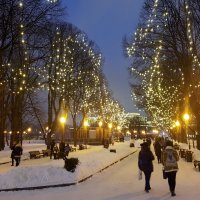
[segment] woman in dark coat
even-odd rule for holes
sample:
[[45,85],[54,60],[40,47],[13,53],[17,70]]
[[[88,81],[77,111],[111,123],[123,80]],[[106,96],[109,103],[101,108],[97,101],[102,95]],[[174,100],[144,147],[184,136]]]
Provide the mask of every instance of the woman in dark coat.
[[159,163],[161,163],[161,157],[162,147],[160,139],[159,138],[157,139],[156,140],[154,144],[154,148],[155,152],[158,162]]
[[19,144],[15,144],[17,145],[15,146],[13,151],[14,153],[14,157],[16,162],[16,166],[19,166],[21,160],[21,156],[23,152],[23,151],[22,147],[20,143],[17,143]]
[[153,154],[148,143],[149,142],[145,142],[141,144],[141,151],[139,153],[138,162],[138,166],[140,170],[144,172],[145,178],[145,190],[147,193],[151,189],[150,184],[151,173],[153,172],[153,162],[151,162],[155,159]]

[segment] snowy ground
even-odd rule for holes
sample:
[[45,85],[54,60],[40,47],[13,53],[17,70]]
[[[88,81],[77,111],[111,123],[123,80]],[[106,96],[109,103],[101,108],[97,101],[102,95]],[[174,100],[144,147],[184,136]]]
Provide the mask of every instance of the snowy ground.
[[[0,192],[0,200],[21,200],[22,198],[32,200],[38,199],[49,200],[61,199],[66,198],[72,200],[94,199],[97,200],[127,200],[131,199],[138,200],[164,200],[171,199],[168,189],[167,180],[162,179],[162,166],[155,161],[154,162],[154,171],[151,180],[152,191],[147,195],[144,191],[144,177],[140,182],[137,177],[137,157],[138,151],[100,173],[96,173],[91,179],[73,186],[58,188],[52,188],[40,190],[28,191],[4,192]],[[82,161],[74,174],[63,170],[63,161],[50,160],[49,158],[23,161],[19,167],[11,167],[10,164],[0,165],[0,188],[15,186],[19,187],[24,185],[28,186],[36,184],[39,185],[44,183],[49,184],[59,182],[64,180],[73,181],[88,175],[109,164],[111,160],[113,161],[128,154],[134,150],[140,149],[136,148],[129,148],[129,142],[117,143],[113,148],[117,148],[117,153],[110,153],[109,150],[99,147],[92,147],[89,149],[69,154],[72,157],[77,157]],[[186,162],[182,159],[179,160],[179,170],[177,176],[177,187],[176,191],[177,195],[174,199],[186,200],[187,199],[199,199],[199,186],[200,172],[194,168],[192,163]],[[195,156],[199,156],[199,151],[195,150]],[[189,146],[181,144],[182,148],[187,148]],[[39,170],[44,167],[43,171]],[[31,179],[27,177],[31,175]],[[142,141],[138,141],[139,144]],[[44,177],[43,173],[46,173]],[[43,177],[43,180],[39,176]]]
[[[111,145],[109,149],[106,149],[101,146],[89,146],[88,149],[82,150],[78,150],[69,154],[69,157],[77,157],[81,163],[77,167],[74,173],[69,172],[64,169],[64,162],[62,159],[58,160],[51,159],[48,157],[37,159],[26,160],[22,161],[19,167],[12,167],[10,163],[2,165],[0,165],[0,189],[30,187],[59,184],[76,183],[81,180],[93,174],[124,157],[136,151],[138,148],[129,148],[129,141],[125,141],[124,143],[117,143],[113,146]],[[31,149],[38,150],[45,149],[45,146],[40,144],[39,145],[33,144],[27,144],[23,145],[24,151],[23,158],[28,158],[28,153]],[[7,152],[2,152],[4,161],[10,160],[10,151],[5,151]],[[113,153],[108,150],[113,148],[118,153]]]

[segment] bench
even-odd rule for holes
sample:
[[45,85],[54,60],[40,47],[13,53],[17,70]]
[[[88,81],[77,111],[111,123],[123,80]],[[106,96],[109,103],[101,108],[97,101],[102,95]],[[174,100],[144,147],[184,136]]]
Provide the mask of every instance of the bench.
[[43,157],[47,157],[50,156],[51,150],[49,149],[45,150],[42,150],[43,156]]
[[181,158],[185,158],[186,154],[186,149],[180,149],[179,152],[179,154]]
[[43,153],[42,153],[39,151],[29,151],[30,157],[30,159],[33,159],[34,157],[34,159],[43,157]]
[[185,155],[185,160],[188,162],[192,162],[193,158],[193,152],[189,150],[186,150]]
[[116,149],[110,149],[110,152],[116,153]]
[[76,151],[76,148],[71,146],[70,147],[70,152],[72,152]]
[[200,160],[196,160],[196,159],[193,161],[195,169],[197,166],[200,172]]
[[87,149],[87,145],[81,144],[79,146],[79,150]]

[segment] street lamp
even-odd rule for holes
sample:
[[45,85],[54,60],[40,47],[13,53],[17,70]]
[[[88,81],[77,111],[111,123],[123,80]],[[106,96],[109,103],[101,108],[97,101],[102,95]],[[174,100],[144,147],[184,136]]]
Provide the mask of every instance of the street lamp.
[[84,126],[86,130],[86,142],[88,145],[88,128],[89,124],[87,119],[85,120],[84,121]]
[[183,116],[184,122],[185,120],[186,128],[186,136],[188,137],[188,141],[189,149],[191,149],[190,140],[188,133],[188,122],[190,118],[189,114],[187,113],[186,112]]
[[32,130],[32,128],[30,127],[26,130],[28,131],[29,142],[30,144],[30,134]]
[[99,124],[99,131],[100,139],[103,138],[104,140],[104,134],[102,138],[102,135],[101,128],[103,124],[102,121],[99,121],[98,126]]
[[176,127],[179,127],[180,126],[180,122],[177,120],[175,123]]
[[102,121],[99,121],[99,127],[102,127],[103,124]]
[[177,134],[177,139],[179,143],[180,137],[180,133],[179,135],[180,128],[179,130],[180,125],[181,125],[179,121],[177,120],[175,123],[176,130]]
[[109,123],[108,125],[109,129],[112,129],[112,123]]
[[62,126],[62,135],[61,139],[63,142],[64,138],[64,126],[66,122],[66,116],[61,116],[60,118],[60,122]]
[[121,126],[117,126],[117,130],[120,131],[121,131]]
[[32,127],[30,127],[26,130],[30,133],[32,129],[30,128]]
[[112,131],[112,123],[109,123],[108,126],[110,131],[110,135]]

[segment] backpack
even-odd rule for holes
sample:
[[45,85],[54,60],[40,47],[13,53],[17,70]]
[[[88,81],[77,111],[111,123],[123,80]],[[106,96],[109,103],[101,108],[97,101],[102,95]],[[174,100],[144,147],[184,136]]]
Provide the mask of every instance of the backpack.
[[174,167],[172,166],[177,166],[177,162],[173,151],[169,150],[171,151],[166,151],[166,160],[165,165],[167,166]]

